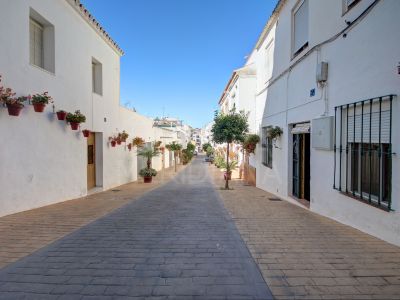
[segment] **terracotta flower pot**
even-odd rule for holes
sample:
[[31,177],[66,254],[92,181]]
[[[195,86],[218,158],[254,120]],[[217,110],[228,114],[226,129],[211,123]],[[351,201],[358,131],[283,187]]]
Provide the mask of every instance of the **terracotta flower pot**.
[[57,115],[58,120],[63,121],[66,119],[67,112],[63,111],[59,111],[56,113]]
[[12,104],[7,104],[8,114],[11,116],[19,116],[21,111],[23,107],[24,106]]
[[117,144],[120,145],[121,145],[121,140],[117,140]]
[[152,176],[148,176],[150,177],[144,177],[144,183],[151,183],[152,181]]
[[226,173],[228,172],[224,172],[224,179],[227,180],[231,180],[231,178],[232,172]]
[[43,112],[46,106],[46,104],[42,103],[33,103],[34,111],[37,112]]
[[82,131],[84,137],[87,138],[88,138],[91,132],[91,131],[86,129]]
[[74,122],[70,122],[71,129],[74,130],[78,130],[79,126],[80,123]]
[[130,145],[129,143],[128,146],[129,151],[131,151],[132,147],[131,143]]
[[111,146],[114,147],[116,146],[116,141],[111,141]]

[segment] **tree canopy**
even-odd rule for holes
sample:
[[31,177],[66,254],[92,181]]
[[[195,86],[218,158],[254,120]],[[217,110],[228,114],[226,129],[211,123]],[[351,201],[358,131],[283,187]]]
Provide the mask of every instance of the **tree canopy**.
[[241,143],[243,142],[246,136],[248,129],[247,115],[243,111],[237,112],[233,108],[229,113],[225,114],[221,112],[216,115],[214,119],[214,124],[212,128],[213,138],[214,142],[221,144],[222,143],[230,143],[234,142]]

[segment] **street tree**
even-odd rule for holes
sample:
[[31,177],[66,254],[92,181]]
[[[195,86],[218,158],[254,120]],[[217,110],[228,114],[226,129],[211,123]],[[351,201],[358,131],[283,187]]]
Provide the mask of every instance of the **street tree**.
[[[227,170],[226,171],[228,175],[231,171],[230,168],[229,159],[230,143],[243,143],[245,139],[246,135],[248,131],[248,126],[247,115],[243,111],[237,112],[234,108],[227,113],[220,112],[216,114],[214,120],[214,124],[212,128],[213,137],[213,141],[219,144],[225,143],[227,144],[226,161]],[[226,176],[225,181],[225,189],[229,189],[229,176]]]

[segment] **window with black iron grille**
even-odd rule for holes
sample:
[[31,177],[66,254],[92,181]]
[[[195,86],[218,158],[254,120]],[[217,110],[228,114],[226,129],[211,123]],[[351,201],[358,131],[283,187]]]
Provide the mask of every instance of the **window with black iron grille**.
[[392,103],[395,95],[388,95],[339,106],[335,107],[335,130],[334,137],[335,141],[334,152],[334,188],[350,196],[370,204],[387,210],[391,210],[392,150]]
[[268,134],[268,129],[271,127],[264,127],[262,133],[262,163],[266,166],[270,168],[272,168],[272,158],[273,144],[273,140]]

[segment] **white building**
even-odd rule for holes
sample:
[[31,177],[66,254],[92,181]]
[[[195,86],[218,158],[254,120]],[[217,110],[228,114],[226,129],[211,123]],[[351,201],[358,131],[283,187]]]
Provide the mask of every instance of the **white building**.
[[[0,1],[0,73],[3,77],[3,85],[11,88],[19,95],[37,94],[46,91],[54,98],[54,108],[49,104],[43,113],[34,112],[31,105],[26,105],[19,117],[9,116],[6,108],[0,108],[0,134],[4,140],[0,150],[0,216],[34,208],[86,195],[92,190],[99,191],[137,180],[138,175],[136,150],[129,151],[126,145],[111,147],[108,138],[124,130],[130,134],[129,140],[138,135],[147,141],[175,139],[170,133],[153,127],[153,121],[119,105],[120,81],[120,58],[123,52],[82,5],[76,0],[17,0],[13,1]],[[61,109],[72,112],[78,109],[88,118],[78,131],[74,131],[63,121],[58,121],[53,111]],[[82,136],[81,129],[88,129],[93,132],[88,140]],[[156,169],[162,168],[161,163],[155,160]],[[166,158],[163,165],[168,167],[170,163]],[[169,157],[168,150],[165,155]]]
[[[256,151],[255,162],[257,173],[257,186],[294,203],[400,246],[400,160],[398,156],[400,144],[400,136],[394,129],[400,127],[400,109],[397,96],[400,92],[399,50],[400,42],[398,38],[400,1],[346,0],[325,1],[305,0],[280,0],[243,68],[256,68],[255,100],[244,109],[255,114],[255,127],[262,139]],[[284,133],[276,139],[269,138],[270,127],[279,126]]]

